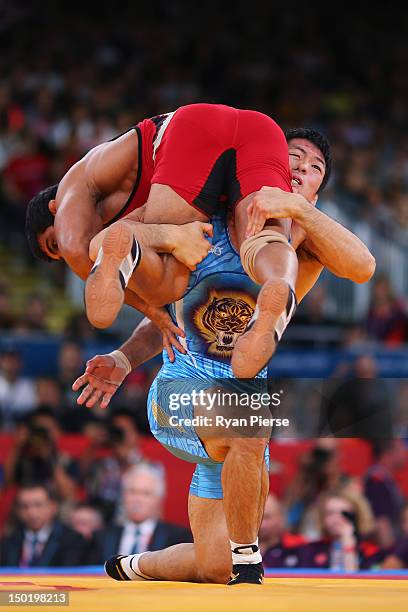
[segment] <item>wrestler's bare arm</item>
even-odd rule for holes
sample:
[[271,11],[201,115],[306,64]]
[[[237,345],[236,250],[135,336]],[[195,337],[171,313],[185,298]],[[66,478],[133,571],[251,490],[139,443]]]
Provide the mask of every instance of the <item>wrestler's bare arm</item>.
[[135,132],[131,131],[114,141],[98,145],[68,171],[59,184],[56,201],[56,212],[54,225],[59,249],[61,255],[74,272],[84,280],[87,276],[92,266],[88,253],[90,241],[104,227],[97,209],[98,202],[109,195],[118,191],[130,192],[133,184],[135,168],[137,164],[137,137]]
[[163,348],[162,337],[160,332],[157,328],[148,318],[144,318],[131,335],[123,344],[120,349],[127,357],[133,369],[138,367],[147,361],[159,354]]
[[[133,233],[140,245],[143,253],[149,251],[156,253],[172,255],[189,269],[194,270],[197,264],[205,258],[212,246],[208,239],[212,237],[213,229],[211,224],[197,221],[182,225],[166,224],[147,224],[143,223],[142,209],[139,209],[139,215],[135,216],[138,211],[133,211],[132,216],[125,217],[117,223],[126,222],[132,227]],[[89,246],[89,255],[92,261],[95,261],[102,244],[105,235],[110,229],[106,228],[94,236]],[[149,264],[152,267],[161,263],[155,257]]]
[[375,269],[375,260],[367,247],[356,235],[327,215],[310,204],[303,198],[299,206],[296,221],[305,230],[307,237],[303,245],[304,249],[315,256],[319,262],[337,276],[349,279],[357,283],[367,282],[373,276]]
[[91,408],[99,403],[102,408],[106,408],[109,404],[111,399],[126,377],[130,370],[136,368],[155,356],[161,351],[162,347],[161,335],[151,321],[145,318],[137,327],[131,336],[119,349],[123,354],[116,352],[105,355],[97,355],[87,362],[84,374],[77,378],[72,385],[73,390],[77,391],[82,387],[82,391],[77,399],[77,403]]
[[[100,401],[102,407],[107,407],[113,395],[123,381],[127,373],[125,369],[120,370],[117,362],[111,355],[97,355],[88,362],[86,370],[73,384],[73,388],[76,392],[83,386],[83,390],[76,401],[80,404],[86,404],[90,409]],[[157,327],[146,317],[137,327],[129,338],[119,349],[127,358],[132,369],[138,367],[159,353],[163,347],[162,336]],[[296,295],[299,303],[314,285],[319,277],[323,267],[315,258],[300,247],[297,251],[299,263],[299,270],[296,288]],[[164,334],[164,345],[172,362],[174,359],[174,353],[171,345]],[[180,352],[186,352],[182,345],[172,343]]]
[[[205,258],[211,248],[211,244],[208,239],[212,234],[212,224],[197,222],[189,223],[181,226],[168,224],[167,225],[137,223],[126,218],[117,223],[127,223],[140,246],[142,255],[137,268],[133,273],[127,287],[150,305],[161,306],[178,300],[186,291],[189,275],[189,269],[194,269],[197,264]],[[89,250],[90,260],[95,261],[101,248],[107,232],[111,232],[114,225],[101,232],[92,239]]]
[[81,162],[71,168],[61,181],[59,187],[57,197],[58,205],[54,223],[54,228],[60,254],[72,271],[85,281],[93,264],[89,257],[88,251],[90,241],[102,228],[102,220],[96,212],[95,203],[96,199],[95,186],[88,180]]
[[302,244],[297,250],[298,264],[298,273],[295,290],[296,298],[299,305],[302,299],[306,296],[316,283],[320,276],[324,268],[324,266],[310,253],[305,249],[304,249]]
[[291,217],[305,232],[307,236],[305,244],[305,248],[324,266],[337,276],[347,278],[358,283],[367,282],[375,272],[375,260],[368,249],[361,240],[346,228],[315,207],[299,194],[289,194],[277,188],[264,187],[258,192],[257,196],[250,205],[248,212],[249,221],[248,228],[249,235],[254,235],[262,229],[266,219]]

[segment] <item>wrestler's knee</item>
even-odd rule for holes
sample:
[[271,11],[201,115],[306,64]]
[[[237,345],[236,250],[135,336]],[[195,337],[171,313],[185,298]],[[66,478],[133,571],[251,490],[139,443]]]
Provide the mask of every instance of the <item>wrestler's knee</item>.
[[204,563],[198,565],[198,574],[200,582],[206,583],[225,584],[227,583],[230,577],[231,569],[231,562],[226,559],[224,560],[215,560],[210,563]]
[[269,441],[269,439],[260,437],[256,437],[252,438],[232,438],[231,441],[230,448],[243,454],[247,455],[262,456]]

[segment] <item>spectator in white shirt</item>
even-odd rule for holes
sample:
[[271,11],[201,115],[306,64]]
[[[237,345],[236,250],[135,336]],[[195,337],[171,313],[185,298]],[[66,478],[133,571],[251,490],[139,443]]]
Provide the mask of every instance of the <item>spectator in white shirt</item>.
[[32,411],[37,406],[37,396],[35,383],[29,379],[21,376],[22,364],[21,354],[16,350],[12,348],[8,348],[3,350],[0,356],[0,402],[1,424],[2,430],[12,430],[17,422],[27,413]]

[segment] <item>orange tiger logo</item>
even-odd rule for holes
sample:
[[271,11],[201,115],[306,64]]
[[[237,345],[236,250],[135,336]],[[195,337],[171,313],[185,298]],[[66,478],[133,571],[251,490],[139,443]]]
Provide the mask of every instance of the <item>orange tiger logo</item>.
[[255,302],[252,297],[246,294],[242,294],[230,292],[223,292],[222,296],[218,296],[216,292],[212,291],[206,304],[198,308],[194,316],[194,322],[204,339],[210,344],[208,352],[220,356],[229,357],[239,336],[244,332],[253,314],[255,306]]

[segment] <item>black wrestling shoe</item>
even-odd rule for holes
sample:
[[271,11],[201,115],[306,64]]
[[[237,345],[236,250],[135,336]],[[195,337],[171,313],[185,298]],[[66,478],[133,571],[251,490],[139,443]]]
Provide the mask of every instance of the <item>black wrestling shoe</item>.
[[131,580],[127,575],[123,569],[121,565],[120,560],[126,556],[122,555],[112,557],[105,562],[104,566],[106,574],[110,577],[118,581],[127,581]]
[[264,571],[262,562],[255,564],[237,564],[233,565],[233,569],[231,575],[228,585],[245,584],[263,584],[264,580]]

